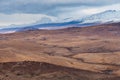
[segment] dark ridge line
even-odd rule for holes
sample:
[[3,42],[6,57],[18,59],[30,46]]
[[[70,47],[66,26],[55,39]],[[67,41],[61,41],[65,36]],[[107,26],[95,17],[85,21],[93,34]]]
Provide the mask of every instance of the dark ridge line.
[[71,69],[78,71],[85,71],[94,73],[105,74],[103,73],[97,72],[86,70],[79,69],[75,68],[69,67],[58,65],[57,65],[50,63],[45,62],[33,61],[16,61],[14,62],[0,62],[0,66],[2,64],[9,64],[14,63],[12,64],[21,63],[34,63],[45,64],[52,65],[58,67],[64,68]]
[[38,63],[42,65],[43,64],[51,65],[57,67],[70,70],[74,70],[78,72],[83,71],[94,73],[101,74],[109,75],[113,75],[117,76],[111,72],[115,71],[111,69],[101,70],[99,71],[101,72],[96,72],[92,71],[79,69],[75,68],[69,67],[58,65],[52,64],[45,62],[31,61],[19,61],[17,62],[0,62],[0,65],[9,64],[19,64],[20,62],[20,65],[27,63],[32,63],[30,64],[34,63]]

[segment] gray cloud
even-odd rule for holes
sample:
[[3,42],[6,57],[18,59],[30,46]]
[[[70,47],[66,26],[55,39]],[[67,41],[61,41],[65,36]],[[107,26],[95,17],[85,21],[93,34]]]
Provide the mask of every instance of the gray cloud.
[[43,14],[56,15],[58,13],[70,10],[71,8],[80,7],[80,8],[85,7],[94,7],[109,5],[113,4],[120,3],[120,0],[0,0],[0,13],[12,14],[15,13],[24,13],[39,14]]
[[7,26],[14,25],[18,25],[31,24],[37,21],[40,21],[41,23],[41,18],[49,18],[53,21],[60,22],[64,20],[66,18],[74,19],[78,19],[84,16],[85,16],[101,12],[112,9],[119,10],[120,4],[120,0],[0,0],[0,26],[4,27]]

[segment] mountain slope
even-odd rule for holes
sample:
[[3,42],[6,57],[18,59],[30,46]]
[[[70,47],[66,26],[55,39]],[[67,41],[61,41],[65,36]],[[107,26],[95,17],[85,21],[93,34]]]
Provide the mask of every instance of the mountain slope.
[[112,10],[108,10],[97,14],[95,14],[81,18],[82,19],[67,18],[65,19],[61,22],[53,21],[52,19],[48,18],[44,18],[39,21],[36,22],[36,23],[29,25],[22,26],[16,27],[12,27],[0,29],[0,33],[9,33],[19,31],[35,30],[42,29],[57,29],[69,27],[74,27],[72,26],[77,27],[75,26],[79,27],[90,26],[104,24],[119,22],[120,22],[120,11]]
[[97,14],[92,15],[82,18],[82,24],[85,23],[102,23],[115,22],[120,22],[120,11],[112,10],[108,10]]
[[111,24],[106,24],[97,26],[85,27],[80,28],[76,27],[62,29],[52,30],[34,30],[19,32],[14,33],[10,34],[0,34],[0,79],[3,80],[119,80],[120,74],[120,43],[120,23],[113,23]]
[[99,80],[107,79],[108,80],[119,80],[120,78],[120,77],[116,77],[116,79],[114,76],[103,74],[86,71],[80,70],[77,69],[64,67],[50,64],[46,63],[38,62],[31,61],[33,62],[27,61],[24,62],[14,62],[4,63],[0,63],[0,79],[3,80],[97,80],[99,77]]

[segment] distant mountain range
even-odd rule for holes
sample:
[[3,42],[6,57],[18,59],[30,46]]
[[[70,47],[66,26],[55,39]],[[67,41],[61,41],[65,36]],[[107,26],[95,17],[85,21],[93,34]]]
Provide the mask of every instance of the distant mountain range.
[[9,33],[19,31],[33,30],[40,29],[56,29],[68,27],[80,27],[89,26],[103,24],[109,23],[120,22],[120,11],[118,10],[119,11],[113,10],[109,10],[99,13],[87,16],[80,19],[75,19],[69,18],[62,20],[65,22],[56,22],[58,21],[54,22],[51,22],[51,20],[47,18],[46,20],[46,18],[39,21],[35,24],[36,23],[29,25],[27,25],[23,26],[23,25],[19,27],[6,28],[0,29],[0,33]]
[[116,22],[120,22],[120,11],[112,10],[108,10],[97,14],[95,14],[85,17],[79,20],[83,23],[107,23]]

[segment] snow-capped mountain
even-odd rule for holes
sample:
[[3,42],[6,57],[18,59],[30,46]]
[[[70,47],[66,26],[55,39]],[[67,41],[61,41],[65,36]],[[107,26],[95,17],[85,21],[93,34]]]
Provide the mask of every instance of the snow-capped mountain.
[[[92,14],[92,15],[89,15],[84,17],[80,17],[80,18],[78,17],[78,18],[74,18],[74,16],[73,17],[65,18],[66,19],[60,20],[59,22],[61,21],[63,23],[63,22],[71,22],[71,21],[77,21],[78,22],[79,21],[80,24],[87,24],[87,23],[100,23],[101,24],[101,23],[120,22],[120,10],[106,10],[107,11],[101,12],[102,13]],[[55,24],[56,22],[54,22]],[[57,20],[58,21],[58,20]],[[57,22],[58,23],[58,22]]]
[[81,24],[88,23],[102,23],[115,22],[120,22],[120,11],[112,10],[108,10],[100,13],[96,14],[95,14],[88,16],[84,17],[81,19],[79,20],[83,23]]
[[15,27],[11,27],[0,29],[0,33],[5,33],[9,32],[22,31],[30,30],[43,29],[56,29],[68,27],[74,26],[75,28],[75,26],[80,27],[89,26],[102,24],[109,23],[120,22],[120,11],[112,10],[109,10],[99,13],[88,16],[81,18],[77,19],[70,17],[71,18],[66,18],[60,22],[57,20],[55,19],[57,18],[47,18],[49,17],[45,18],[45,17],[41,19],[35,23],[27,25],[23,25],[19,26],[13,25]]

